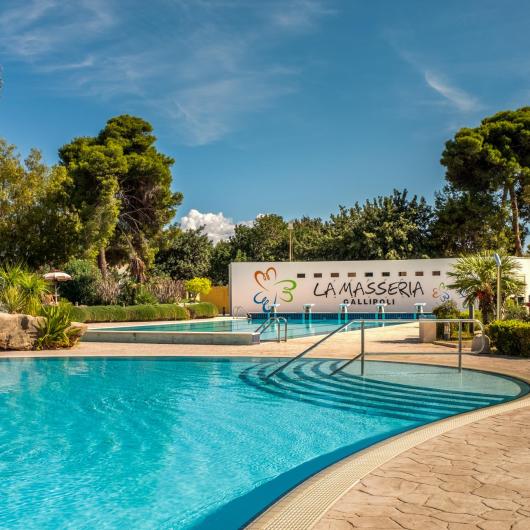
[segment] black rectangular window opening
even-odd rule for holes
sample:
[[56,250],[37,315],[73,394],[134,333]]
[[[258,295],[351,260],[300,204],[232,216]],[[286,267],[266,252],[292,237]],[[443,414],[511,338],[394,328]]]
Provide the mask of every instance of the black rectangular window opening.
[[297,273],[297,278],[305,278],[306,274],[305,276],[305,273]]
[[348,272],[347,276],[350,278],[356,277],[356,272]]
[[314,273],[314,278],[322,278],[322,273]]
[[365,272],[365,277],[373,277],[373,272]]
[[440,276],[441,274],[441,272],[439,271],[432,271],[432,275],[435,276]]
[[416,271],[415,274],[415,276],[422,276],[424,275],[423,271]]
[[402,277],[406,277],[407,276],[407,272],[402,271],[398,273],[398,276]]
[[339,277],[339,273],[333,272],[329,275],[333,278],[337,278]]
[[382,272],[382,276],[384,277],[388,277],[390,276],[390,272]]

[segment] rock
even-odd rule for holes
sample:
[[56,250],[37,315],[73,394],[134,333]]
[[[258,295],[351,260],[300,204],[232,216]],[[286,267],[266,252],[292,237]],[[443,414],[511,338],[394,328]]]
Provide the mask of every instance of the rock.
[[84,323],[72,322],[68,331],[73,343],[77,343],[86,332],[88,328],[88,325]]
[[481,335],[475,335],[472,341],[472,351],[478,353],[491,353],[490,338],[484,334],[484,347],[482,348],[483,344],[482,343],[482,339]]
[[0,350],[30,350],[34,349],[38,334],[38,328],[44,321],[44,317],[34,317],[29,315],[0,313]]

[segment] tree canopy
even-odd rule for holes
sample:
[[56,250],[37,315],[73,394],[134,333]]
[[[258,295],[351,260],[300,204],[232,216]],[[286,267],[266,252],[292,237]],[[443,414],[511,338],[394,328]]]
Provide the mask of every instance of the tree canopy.
[[522,245],[520,204],[530,179],[530,107],[524,107],[514,111],[504,111],[483,119],[477,128],[462,128],[456,133],[454,138],[447,142],[440,162],[446,167],[446,178],[456,189],[483,194],[500,195],[500,210],[504,211],[506,200],[510,200],[511,224],[513,239],[513,250],[517,256],[522,256]]
[[77,213],[70,208],[70,200],[67,190],[71,183],[70,177],[63,167],[56,166],[50,167],[44,164],[40,151],[33,149],[23,163],[13,147],[0,138],[0,261],[13,263],[23,262],[33,268],[46,264],[63,263],[80,251],[81,222]]
[[213,246],[207,235],[203,233],[203,229],[182,231],[178,226],[172,226],[163,233],[160,238],[160,249],[156,257],[156,267],[161,271],[178,280],[187,280],[196,277],[203,277],[207,275],[210,267],[210,258]]
[[60,159],[72,179],[72,199],[85,227],[85,244],[89,254],[98,253],[102,273],[106,270],[107,256],[116,264],[128,258],[144,267],[153,261],[156,251],[151,242],[172,219],[182,199],[182,194],[171,190],[171,167],[174,162],[172,158],[161,153],[156,149],[152,126],[143,119],[128,115],[122,115],[109,120],[97,137],[77,138],[59,150]]

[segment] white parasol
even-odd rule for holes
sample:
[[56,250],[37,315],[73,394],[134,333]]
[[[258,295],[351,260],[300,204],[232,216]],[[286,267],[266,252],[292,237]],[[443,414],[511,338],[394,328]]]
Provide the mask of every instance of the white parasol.
[[58,292],[57,290],[58,282],[60,282],[72,280],[72,277],[68,274],[64,272],[58,271],[52,271],[54,272],[47,273],[43,275],[43,278],[48,281],[53,281],[55,285],[55,303],[59,302],[58,301]]

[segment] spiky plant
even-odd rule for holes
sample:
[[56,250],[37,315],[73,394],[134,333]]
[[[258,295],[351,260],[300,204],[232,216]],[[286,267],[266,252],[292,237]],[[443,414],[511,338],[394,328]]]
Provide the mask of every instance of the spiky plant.
[[[489,322],[495,311],[497,291],[497,268],[492,252],[482,252],[474,255],[460,257],[447,275],[454,280],[447,287],[459,291],[464,297],[464,303],[469,306],[477,301],[485,323]],[[510,297],[524,294],[524,282],[521,276],[521,269],[515,258],[502,254],[500,272],[502,305]]]
[[5,264],[0,267],[0,305],[6,311],[10,313],[23,313],[35,316],[39,314],[43,298],[49,292],[47,282],[37,274],[29,272],[21,264]]
[[26,272],[19,280],[19,286],[25,298],[25,313],[35,316],[38,315],[45,295],[50,293],[49,288],[49,284],[41,277],[36,274]]
[[39,336],[37,340],[37,349],[47,349],[64,348],[72,346],[75,341],[70,331],[71,323],[71,312],[70,307],[66,304],[62,303],[54,306],[42,306],[40,314],[44,317],[44,321],[39,327]]

